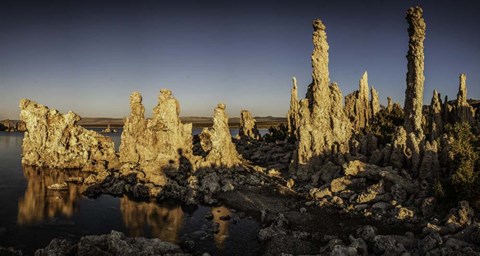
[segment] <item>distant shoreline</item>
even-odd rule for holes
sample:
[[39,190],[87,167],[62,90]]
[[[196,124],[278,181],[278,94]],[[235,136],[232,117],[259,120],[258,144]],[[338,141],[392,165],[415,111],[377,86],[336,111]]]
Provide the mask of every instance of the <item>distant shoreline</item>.
[[[93,128],[106,127],[109,125],[113,128],[119,128],[123,127],[124,122],[123,118],[95,118],[87,117],[82,119],[77,123],[84,127],[91,127]],[[276,126],[287,123],[287,119],[283,117],[255,117],[257,124],[257,128],[268,128],[272,126]],[[212,118],[206,117],[181,117],[181,121],[184,123],[192,123],[193,128],[198,128],[211,127],[213,124]],[[233,118],[229,118],[229,126],[232,128],[239,127],[240,123],[240,118],[235,117]]]

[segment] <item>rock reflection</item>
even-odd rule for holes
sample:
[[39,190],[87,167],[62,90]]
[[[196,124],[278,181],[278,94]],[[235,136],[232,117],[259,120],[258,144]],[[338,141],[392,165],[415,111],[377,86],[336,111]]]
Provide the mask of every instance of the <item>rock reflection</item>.
[[230,222],[227,220],[221,220],[220,217],[232,216],[230,210],[223,206],[219,206],[221,207],[214,207],[210,210],[213,216],[213,222],[219,223],[219,232],[215,234],[214,233],[214,238],[216,246],[220,249],[224,249],[226,239],[228,238],[229,224]]
[[40,168],[28,166],[23,166],[23,172],[27,182],[27,187],[25,191],[24,197],[19,200],[17,221],[19,225],[26,225],[39,223],[50,218],[60,216],[67,217],[71,217],[78,207],[78,202],[81,197],[82,186],[74,185],[70,185],[67,191],[56,191],[46,188],[53,184],[65,182],[68,178],[75,177],[84,177],[88,173],[73,170],[61,171],[60,170]]
[[179,242],[179,233],[183,222],[184,216],[181,206],[176,205],[174,206],[161,206],[154,203],[140,202],[136,202],[131,200],[124,196],[120,201],[120,205],[124,223],[128,231],[130,236],[147,236],[149,232],[152,236],[170,242]]

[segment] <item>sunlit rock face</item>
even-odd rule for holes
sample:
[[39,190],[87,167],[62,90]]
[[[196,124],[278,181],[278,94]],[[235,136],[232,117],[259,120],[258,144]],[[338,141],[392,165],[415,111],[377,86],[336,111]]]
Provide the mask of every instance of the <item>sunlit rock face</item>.
[[22,158],[22,163],[26,165],[64,169],[78,169],[89,171],[99,172],[107,169],[118,168],[118,159],[112,139],[104,136],[98,133],[84,128],[76,124],[80,120],[80,116],[72,112],[63,114],[55,110],[27,99],[20,100],[20,115],[21,121],[25,122],[26,130],[23,141],[22,147],[23,151]]
[[19,225],[27,225],[36,224],[57,216],[71,217],[78,207],[78,202],[82,197],[81,193],[85,188],[85,186],[75,185],[68,186],[68,189],[64,191],[57,191],[48,189],[49,186],[66,182],[70,178],[85,177],[89,173],[73,170],[67,172],[53,169],[45,169],[29,166],[23,166],[23,172],[27,181],[27,185],[24,196],[19,200],[18,207],[18,215],[17,220]]
[[248,110],[242,110],[240,116],[240,123],[239,134],[240,138],[245,139],[249,139],[256,140],[260,139],[260,134],[258,130],[256,125],[256,121]]
[[197,161],[196,165],[201,168],[204,167],[223,167],[230,168],[238,165],[241,163],[241,159],[232,140],[228,124],[228,117],[225,112],[226,106],[220,102],[214,110],[213,125],[212,129],[204,129],[200,135],[202,139],[202,145],[209,145],[204,147],[207,154],[205,158]]
[[306,99],[300,101],[299,112],[299,120],[300,126],[298,129],[298,145],[297,152],[292,167],[293,171],[296,172],[300,179],[305,179],[309,178],[306,171],[312,169],[320,163],[326,158],[339,153],[346,153],[349,149],[348,143],[352,133],[352,129],[351,124],[344,111],[343,102],[343,97],[340,89],[336,83],[330,84],[328,65],[329,60],[328,53],[329,47],[325,30],[325,25],[319,20],[313,20],[313,26],[314,30],[313,35],[313,40],[314,48],[311,59],[312,61],[312,82],[309,86],[307,92]]
[[368,75],[366,71],[362,76],[359,82],[359,90],[353,92],[345,97],[345,110],[347,115],[352,123],[353,127],[355,131],[359,131],[367,126],[372,115],[371,110],[369,99],[369,94]]
[[157,106],[154,109],[153,117],[147,120],[144,116],[145,109],[142,103],[142,96],[137,92],[132,93],[130,97],[130,105],[131,111],[130,116],[125,119],[124,129],[121,137],[120,154],[120,161],[122,165],[122,171],[127,171],[131,170],[144,172],[148,180],[158,185],[165,185],[167,181],[164,175],[165,168],[174,169],[178,170],[182,161],[186,160],[188,162],[192,157],[192,124],[182,124],[179,117],[180,112],[179,103],[172,95],[171,91],[162,89],[159,94]]
[[180,205],[170,207],[160,206],[154,203],[132,201],[124,196],[120,201],[120,208],[122,213],[123,221],[128,231],[129,235],[137,237],[142,236],[147,236],[146,231],[150,229],[151,236],[168,242],[177,243],[179,242],[179,235],[184,219],[184,214]]

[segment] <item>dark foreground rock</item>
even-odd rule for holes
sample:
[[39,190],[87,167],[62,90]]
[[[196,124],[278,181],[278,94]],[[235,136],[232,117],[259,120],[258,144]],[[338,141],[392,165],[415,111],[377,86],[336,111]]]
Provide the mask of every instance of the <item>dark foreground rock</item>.
[[62,239],[53,239],[48,246],[35,252],[35,256],[71,255],[116,255],[120,256],[135,255],[139,256],[156,255],[191,255],[182,252],[181,248],[177,245],[163,241],[157,238],[150,239],[144,238],[133,238],[127,237],[122,233],[117,231],[113,231],[109,234],[96,236],[95,235],[82,237],[78,242]]

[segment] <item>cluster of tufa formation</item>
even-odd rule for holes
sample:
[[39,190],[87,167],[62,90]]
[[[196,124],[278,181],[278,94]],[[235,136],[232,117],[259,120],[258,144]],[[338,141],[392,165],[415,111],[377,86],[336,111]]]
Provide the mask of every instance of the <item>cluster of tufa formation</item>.
[[21,120],[25,122],[26,130],[23,141],[22,147],[23,151],[22,158],[22,163],[26,165],[64,169],[81,169],[87,171],[97,172],[118,167],[118,158],[116,154],[113,141],[109,138],[101,135],[95,132],[84,128],[76,124],[81,119],[78,115],[72,112],[66,114],[62,114],[55,110],[39,104],[27,99],[21,99],[20,104],[21,111],[20,114]]
[[241,110],[240,118],[240,122],[239,135],[241,139],[248,139],[257,140],[261,137],[256,125],[256,121],[248,110]]
[[[131,114],[125,121],[118,165],[111,140],[75,125],[80,118],[71,112],[64,115],[28,100],[21,100],[21,115],[27,130],[23,147],[25,164],[63,168],[78,168],[88,170],[110,170],[86,177],[83,184],[92,184],[84,194],[88,196],[103,193],[118,195],[128,194],[136,198],[154,197],[158,200],[174,198],[194,204],[198,198],[212,205],[219,199],[250,211],[260,211],[262,228],[257,235],[268,255],[288,254],[376,255],[472,254],[479,251],[480,227],[468,202],[459,200],[457,207],[447,211],[444,184],[462,194],[461,186],[476,186],[476,170],[479,157],[475,144],[479,129],[478,102],[473,104],[467,97],[466,75],[461,73],[457,100],[443,100],[435,89],[429,106],[423,106],[424,80],[424,43],[426,27],[421,7],[409,8],[406,14],[409,30],[408,70],[406,77],[405,103],[403,109],[388,96],[388,105],[381,110],[377,91],[369,85],[366,71],[359,82],[359,90],[344,97],[336,83],[330,83],[328,65],[329,59],[327,38],[324,25],[319,19],[313,22],[312,82],[308,87],[306,98],[299,101],[296,81],[293,77],[287,129],[278,129],[284,133],[273,141],[261,140],[252,114],[242,109],[239,138],[232,141],[224,104],[218,104],[214,111],[213,128],[204,129],[192,143],[192,124],[182,124],[179,117],[179,104],[169,90],[161,90],[152,119],[146,119],[141,94],[134,92],[130,98]],[[157,252],[181,252],[178,248],[158,240],[126,239],[122,234],[113,232],[109,235],[82,238],[81,243],[68,245],[79,252],[102,243],[109,245],[108,252],[120,253],[127,242],[135,248],[147,245]],[[330,206],[334,215],[339,212],[368,217],[369,221],[383,227],[386,223],[415,225],[417,232],[398,235],[379,234],[373,226],[354,227],[350,224],[364,225],[354,219],[345,218],[337,225],[338,216],[330,217],[327,211],[321,216],[325,223],[318,224],[318,212],[311,208]],[[126,224],[129,229],[145,226],[137,217],[159,215],[173,220],[172,230],[178,229],[177,220],[184,217],[180,208],[170,215],[137,206],[122,200],[122,211],[129,208]],[[222,244],[227,222],[222,226],[216,226],[218,243]],[[340,236],[322,236],[317,229],[341,231]],[[51,253],[58,241],[39,251],[39,255]],[[48,189],[68,189],[67,183],[54,183]],[[209,218],[225,221],[217,215],[221,212],[214,209]],[[265,193],[265,188],[274,186],[278,194]],[[294,192],[298,197],[280,197]],[[348,242],[337,239],[347,234]],[[32,217],[21,214],[26,223]],[[242,193],[221,193],[234,190],[238,189]],[[130,179],[132,172],[138,179]],[[307,230],[316,230],[311,235]]]
[[324,25],[321,20],[314,20],[313,25],[314,30],[313,37],[314,49],[312,55],[312,83],[309,85],[306,98],[301,100],[298,109],[299,127],[297,127],[298,139],[298,146],[292,169],[296,170],[297,176],[301,179],[309,178],[307,170],[313,169],[326,158],[336,155],[338,153],[346,153],[349,148],[348,143],[352,133],[351,123],[345,113],[342,104],[343,96],[337,84],[335,83],[330,84],[328,65],[329,60],[328,53],[329,48]]
[[130,105],[131,111],[130,116],[125,119],[124,129],[121,137],[120,154],[120,161],[123,165],[122,170],[128,172],[129,170],[144,171],[147,180],[152,181],[157,185],[166,185],[166,179],[164,173],[166,169],[172,169],[177,170],[181,168],[181,164],[189,162],[192,157],[192,124],[182,124],[179,117],[180,110],[178,101],[172,95],[171,90],[161,89],[158,99],[158,104],[154,109],[154,113],[152,118],[147,120],[144,116],[145,109],[142,103],[142,96],[137,92],[132,93],[130,97]]
[[379,112],[380,108],[378,96],[378,93],[372,86],[371,91],[371,101],[369,94],[368,75],[366,71],[362,76],[359,83],[359,90],[353,92],[345,97],[345,111],[350,120],[355,131],[359,131],[367,127],[373,117]]
[[206,158],[196,162],[199,167],[223,167],[230,168],[240,164],[241,163],[241,159],[232,140],[228,124],[228,118],[225,112],[226,107],[224,103],[219,103],[214,111],[213,126],[211,129],[204,129],[200,135],[202,139],[202,148],[207,154]]

